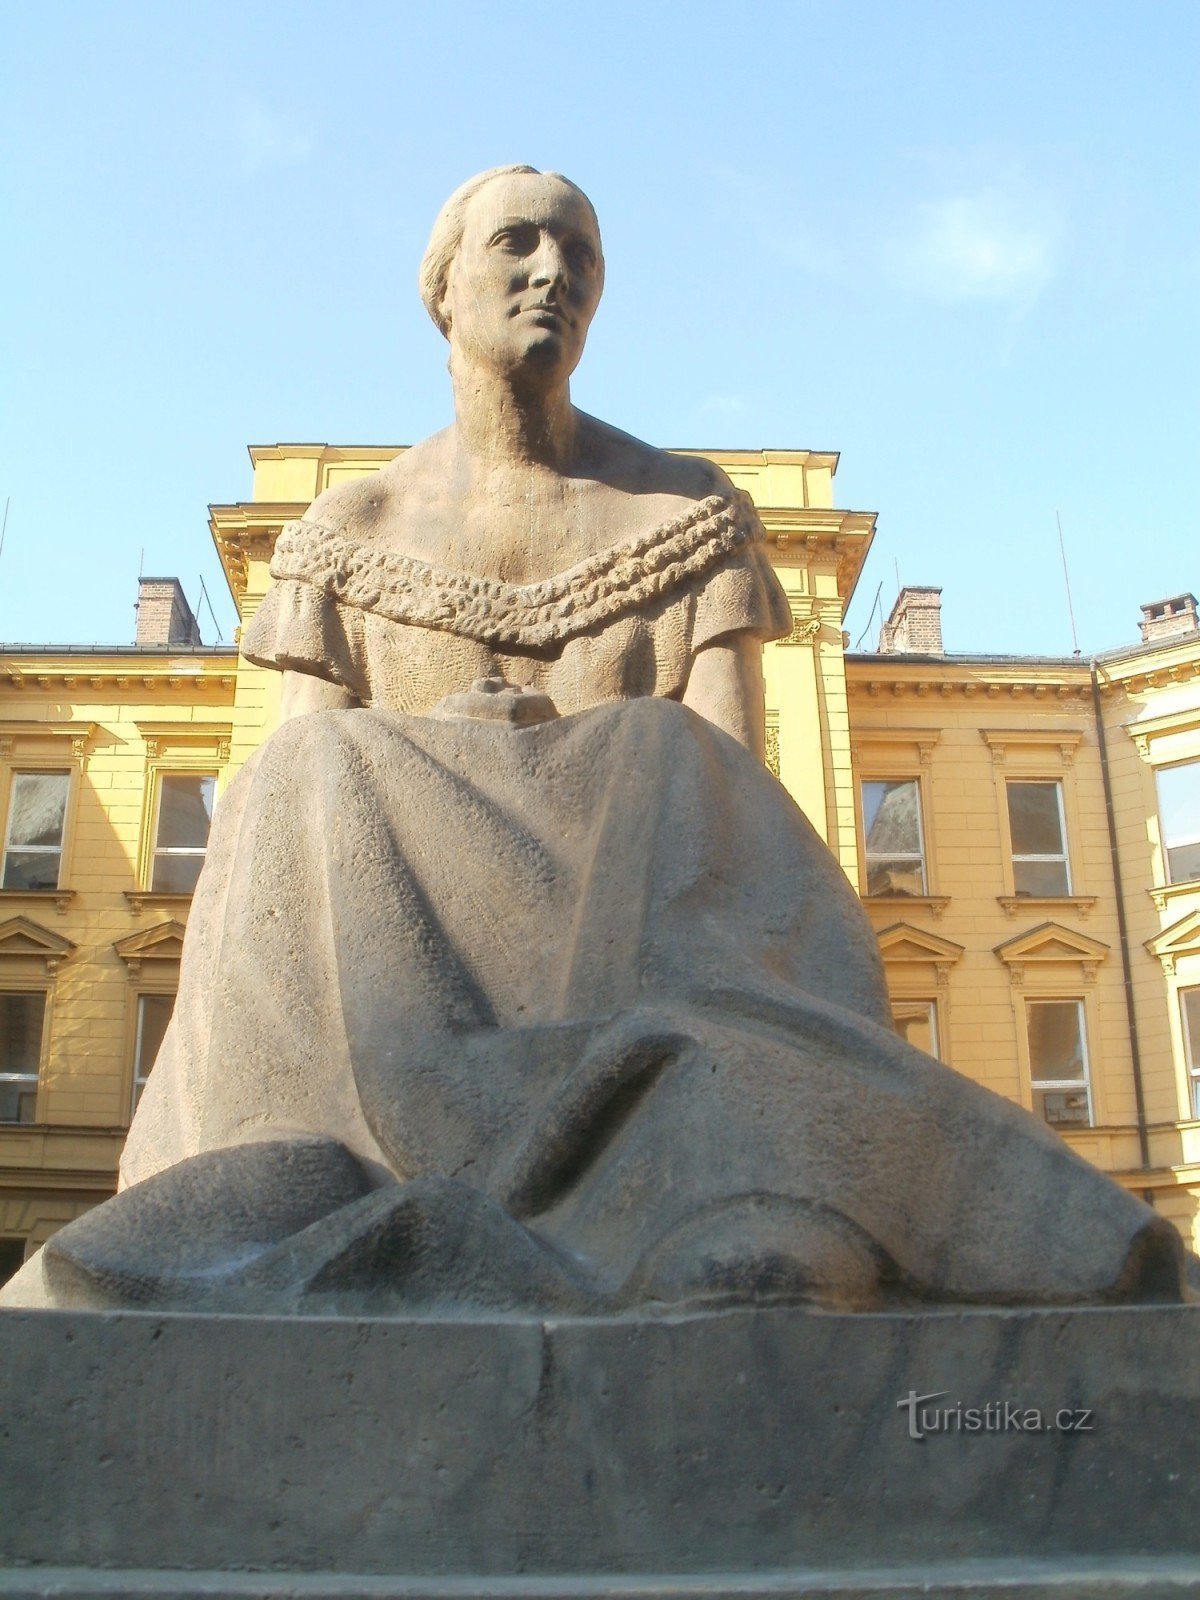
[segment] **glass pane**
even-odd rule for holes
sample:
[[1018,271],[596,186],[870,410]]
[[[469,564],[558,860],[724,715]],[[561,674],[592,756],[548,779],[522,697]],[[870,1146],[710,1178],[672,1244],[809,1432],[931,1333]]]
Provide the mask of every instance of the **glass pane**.
[[1038,1001],[1029,1003],[1027,1013],[1031,1076],[1036,1081],[1085,1080],[1080,1003],[1075,1001]]
[[1041,862],[1014,860],[1013,865],[1015,894],[1019,896],[1040,897],[1066,896],[1069,892],[1069,882],[1065,861]]
[[1169,847],[1167,851],[1168,876],[1171,883],[1184,883],[1200,878],[1200,843],[1195,843]]
[[138,1078],[145,1079],[149,1074],[155,1062],[173,1010],[174,995],[144,995],[139,998],[138,1054],[135,1071]]
[[14,775],[8,833],[8,845],[46,845],[61,846],[69,781],[68,773],[42,773]]
[[193,893],[204,861],[204,855],[197,854],[157,855],[155,859],[151,891],[163,893]]
[[16,1238],[0,1238],[0,1286],[9,1281],[24,1263],[25,1240]]
[[1035,1112],[1039,1111],[1050,1126],[1090,1126],[1087,1090],[1035,1090],[1033,1096]]
[[921,840],[919,820],[919,789],[916,779],[894,782],[871,781],[863,783],[862,792],[867,854],[881,856],[907,854],[920,856]]
[[936,1013],[934,1002],[905,1001],[893,1003],[894,1030],[908,1043],[932,1056],[937,1056]]
[[869,859],[867,892],[868,896],[893,895],[920,896],[925,892],[922,865],[919,860],[889,860]]
[[3,878],[3,889],[24,891],[54,889],[59,887],[61,855],[58,851],[43,851],[9,850],[5,856]]
[[45,1007],[45,993],[0,993],[0,1073],[31,1074],[36,1078],[39,1068]]
[[12,1123],[31,1124],[35,1122],[37,1087],[37,1078],[26,1078],[15,1080],[0,1079],[0,1123]]
[[1059,784],[1055,782],[1021,782],[1008,782],[1007,791],[1013,855],[1059,855],[1064,854],[1059,805]]
[[1160,769],[1157,774],[1159,808],[1164,842],[1169,847],[1200,845],[1200,762],[1193,761],[1179,766]]
[[203,849],[207,843],[215,793],[215,777],[187,774],[163,775],[160,784],[160,798],[156,848],[187,847]]
[[1184,1026],[1185,1046],[1190,1069],[1194,1072],[1200,1073],[1200,987],[1183,990],[1179,993]]

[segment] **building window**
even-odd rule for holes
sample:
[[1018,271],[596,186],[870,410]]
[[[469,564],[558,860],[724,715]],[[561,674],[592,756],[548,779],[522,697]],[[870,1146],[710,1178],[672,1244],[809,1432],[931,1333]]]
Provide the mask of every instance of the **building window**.
[[1192,1107],[1192,1115],[1200,1120],[1200,987],[1193,987],[1180,991],[1180,998],[1185,1052],[1190,1074]]
[[134,1077],[131,1112],[136,1112],[144,1088],[158,1055],[173,1009],[175,998],[174,994],[143,994],[138,997],[134,1065]]
[[44,992],[0,992],[0,1123],[34,1123],[46,1000]]
[[895,1030],[906,1042],[929,1055],[940,1058],[937,1022],[937,1007],[935,1001],[919,999],[894,999],[892,1003],[893,1023]]
[[1023,897],[1046,898],[1069,896],[1071,891],[1061,782],[1056,781],[1009,781],[1007,791],[1015,895]]
[[918,779],[863,781],[862,794],[868,896],[923,896],[927,891],[920,807],[920,790]]
[[150,888],[152,892],[189,894],[193,892],[205,857],[215,795],[216,778],[210,774],[162,774],[159,781],[158,808]]
[[1160,769],[1156,773],[1160,819],[1168,882],[1177,883],[1200,879],[1200,760]]
[[70,774],[66,772],[15,773],[12,779],[1,888],[18,891],[59,889]]
[[24,1264],[26,1245],[24,1238],[0,1237],[0,1287],[8,1282]]
[[1091,1126],[1092,1120],[1083,1003],[1078,1000],[1032,1000],[1027,1003],[1028,1040],[1034,1111],[1053,1127]]

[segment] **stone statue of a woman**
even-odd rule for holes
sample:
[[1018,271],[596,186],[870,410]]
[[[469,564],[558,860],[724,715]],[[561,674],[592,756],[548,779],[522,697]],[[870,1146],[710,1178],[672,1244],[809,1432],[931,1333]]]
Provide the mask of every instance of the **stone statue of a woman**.
[[222,797],[189,926],[175,1017],[127,1143],[122,1194],[63,1230],[8,1290],[10,1302],[330,1311],[623,1311],[779,1300],[853,1309],[923,1301],[1039,1303],[1182,1296],[1184,1253],[1172,1227],[1076,1158],[1045,1127],[896,1038],[871,927],[828,851],[763,765],[762,641],[786,633],[790,620],[750,503],[707,461],[666,455],[574,410],[568,387],[604,284],[601,242],[591,203],[562,177],[509,166],[472,179],[442,209],[420,274],[423,300],[450,343],[456,422],[370,477],[329,491],[278,540],[272,590],[245,632],[245,654],[285,673],[284,720]]

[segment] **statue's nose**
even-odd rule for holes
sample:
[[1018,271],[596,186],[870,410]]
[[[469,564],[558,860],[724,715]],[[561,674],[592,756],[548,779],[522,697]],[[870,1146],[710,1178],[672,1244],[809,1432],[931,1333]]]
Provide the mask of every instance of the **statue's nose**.
[[567,279],[567,271],[565,259],[556,241],[546,238],[540,244],[533,265],[530,283],[535,286],[564,285]]

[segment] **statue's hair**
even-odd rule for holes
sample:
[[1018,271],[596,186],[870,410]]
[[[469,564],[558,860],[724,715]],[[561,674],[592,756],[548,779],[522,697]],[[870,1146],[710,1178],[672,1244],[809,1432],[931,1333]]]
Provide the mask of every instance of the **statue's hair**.
[[489,169],[469,179],[454,191],[439,211],[419,271],[419,287],[422,300],[433,321],[444,336],[449,337],[449,328],[441,307],[447,288],[449,272],[462,240],[467,209],[474,196],[493,180],[510,175],[529,175],[553,178],[565,184],[579,194],[591,211],[599,238],[599,226],[591,202],[579,187],[559,172],[543,172],[526,164],[513,164]]

